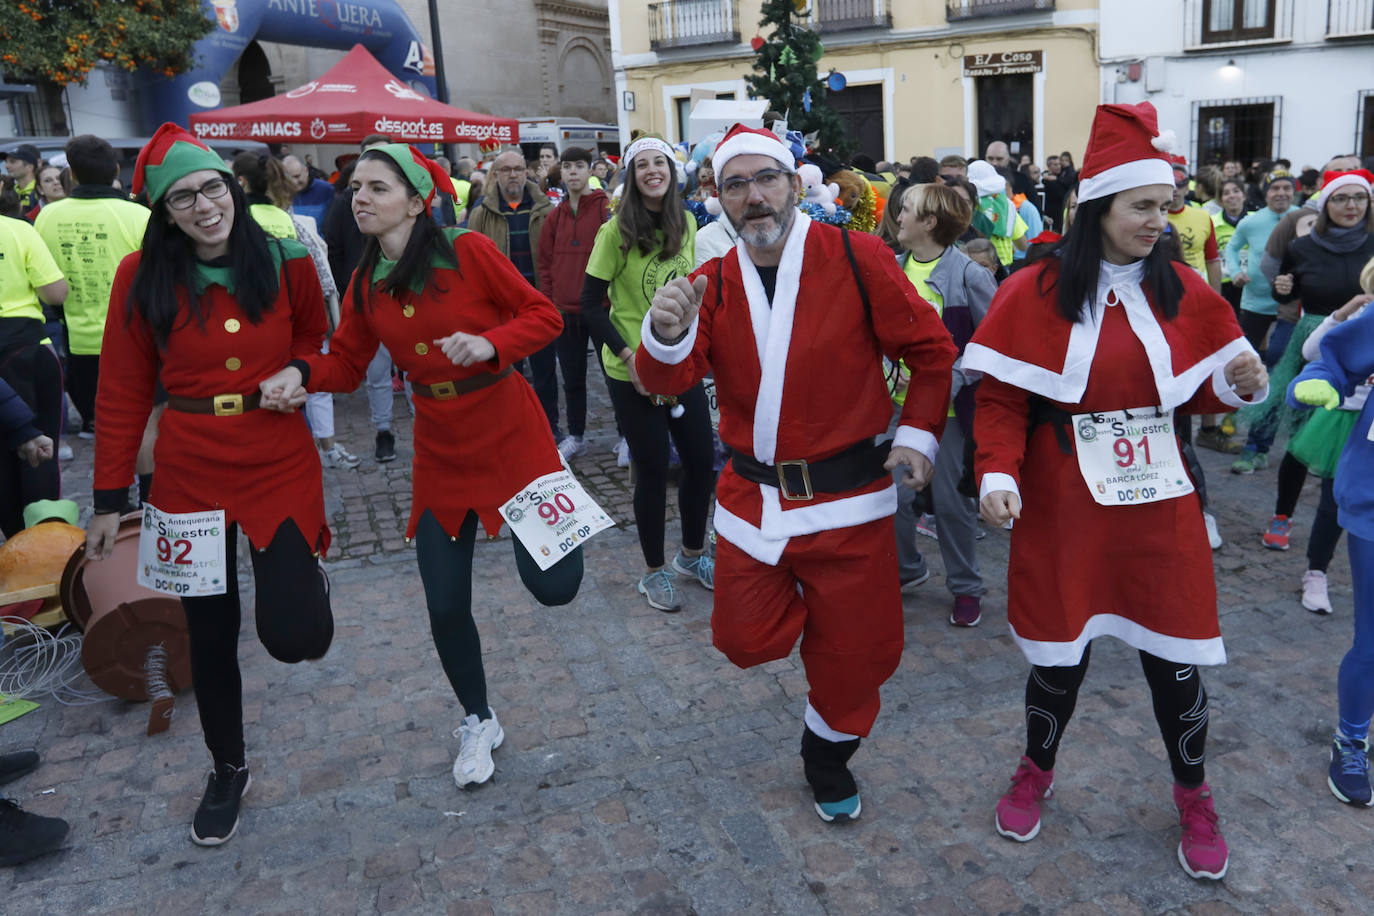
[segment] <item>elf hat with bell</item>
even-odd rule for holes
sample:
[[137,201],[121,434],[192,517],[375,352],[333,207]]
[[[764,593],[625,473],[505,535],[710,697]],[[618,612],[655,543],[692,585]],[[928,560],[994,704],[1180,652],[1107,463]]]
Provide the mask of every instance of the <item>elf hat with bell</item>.
[[1087,148],[1079,175],[1078,199],[1080,203],[1109,196],[1122,191],[1149,185],[1165,185],[1173,188],[1175,181],[1171,151],[1175,143],[1173,131],[1159,131],[1157,111],[1150,102],[1142,102],[1134,105],[1114,104],[1097,106]]

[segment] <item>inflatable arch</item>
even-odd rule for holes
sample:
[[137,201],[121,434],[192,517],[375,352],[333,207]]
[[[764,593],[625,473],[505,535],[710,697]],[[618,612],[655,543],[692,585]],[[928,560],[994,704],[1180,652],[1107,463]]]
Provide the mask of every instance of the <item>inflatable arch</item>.
[[219,83],[253,40],[344,50],[361,43],[389,71],[414,88],[422,88],[431,96],[437,95],[432,59],[407,15],[394,0],[202,0],[206,10],[216,20],[215,30],[194,45],[195,68],[171,79],[150,76],[142,92],[144,129],[150,135],[162,121],[173,121],[186,127],[190,112],[221,108]]

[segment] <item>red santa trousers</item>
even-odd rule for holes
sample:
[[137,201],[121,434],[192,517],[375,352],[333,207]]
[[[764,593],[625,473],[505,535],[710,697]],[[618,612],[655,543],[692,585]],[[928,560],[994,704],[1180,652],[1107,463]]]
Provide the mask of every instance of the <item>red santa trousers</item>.
[[788,656],[800,635],[802,659],[810,687],[809,702],[833,730],[867,737],[880,709],[879,688],[898,667],[904,643],[903,620],[892,518],[885,517],[866,523],[792,538],[775,567],[752,558],[723,537],[718,540],[712,624],[714,646],[743,669]]

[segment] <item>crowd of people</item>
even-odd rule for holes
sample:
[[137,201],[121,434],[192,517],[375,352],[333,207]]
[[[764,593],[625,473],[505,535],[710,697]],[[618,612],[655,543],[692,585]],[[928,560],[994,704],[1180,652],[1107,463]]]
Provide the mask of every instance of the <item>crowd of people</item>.
[[[259,640],[274,658],[291,664],[325,657],[333,637],[322,474],[363,463],[335,434],[332,394],[366,389],[377,463],[396,460],[395,401],[413,412],[411,537],[437,655],[461,708],[452,778],[462,788],[489,781],[505,733],[489,701],[471,584],[476,528],[498,535],[505,502],[537,478],[576,465],[587,449],[589,362],[594,359],[618,429],[617,462],[634,468],[633,516],[644,566],[632,592],[661,612],[680,611],[683,585],[713,591],[713,644],[745,669],[800,651],[809,686],[799,752],[818,818],[843,824],[863,811],[850,760],[878,721],[879,691],[903,653],[902,596],[931,577],[918,537],[938,542],[954,627],[979,625],[984,587],[977,546],[989,527],[1011,527],[1007,622],[1028,663],[1025,751],[994,813],[997,832],[1021,843],[1037,836],[1058,750],[1098,636],[1113,636],[1138,650],[1173,776],[1181,867],[1194,878],[1222,878],[1230,858],[1204,771],[1208,708],[1200,667],[1224,662],[1211,551],[1222,543],[1194,445],[1235,454],[1235,474],[1260,472],[1281,439],[1274,515],[1254,541],[1287,551],[1305,479],[1321,481],[1299,600],[1310,612],[1334,612],[1325,576],[1346,529],[1355,588],[1353,645],[1341,666],[1328,786],[1345,803],[1373,804],[1367,759],[1374,702],[1374,497],[1367,481],[1374,310],[1374,175],[1347,156],[1297,171],[1286,161],[1191,166],[1163,144],[1153,107],[1101,105],[1080,166],[1068,151],[1038,164],[994,140],[979,159],[835,160],[773,122],[736,126],[689,149],[643,133],[616,158],[582,148],[499,149],[451,163],[376,134],[326,176],[306,157],[247,151],[227,163],[182,128],[165,124],[140,154],[126,194],[113,150],[96,136],[73,137],[59,166],[22,147],[9,158],[0,203],[0,415],[10,447],[0,457],[0,527],[8,537],[34,521],[26,507],[62,500],[59,464],[71,398],[76,436],[95,439],[95,487],[87,553],[109,556],[122,514],[145,503],[164,513],[224,510],[228,557],[248,538]],[[232,568],[223,594],[185,599],[194,689],[212,769],[190,832],[197,845],[221,845],[235,834],[249,775],[237,650],[241,604]],[[542,605],[575,602],[584,570],[580,547],[545,568],[513,537],[515,574]],[[4,862],[60,844],[66,828],[5,803]],[[667,498],[675,464],[681,537],[668,561]],[[29,754],[0,760],[0,779],[37,764]]]

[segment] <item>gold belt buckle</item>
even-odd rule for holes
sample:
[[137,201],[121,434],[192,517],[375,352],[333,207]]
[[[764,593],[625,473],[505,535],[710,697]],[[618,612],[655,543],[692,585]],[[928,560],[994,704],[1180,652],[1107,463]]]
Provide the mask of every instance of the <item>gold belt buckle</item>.
[[[807,462],[804,460],[778,461],[776,465],[778,480],[778,485],[780,493],[784,499],[791,501],[805,501],[813,499],[814,495]],[[786,477],[785,470],[788,466],[800,469],[803,486],[802,495],[795,495],[790,489]]]
[[433,398],[441,400],[455,398],[457,393],[454,381],[445,381],[430,386],[431,393]]
[[243,414],[243,395],[235,393],[214,396],[212,400],[213,412],[215,416],[234,416]]

